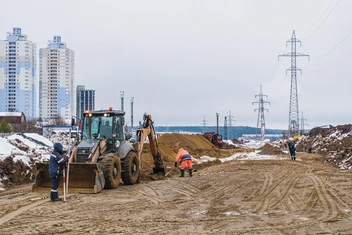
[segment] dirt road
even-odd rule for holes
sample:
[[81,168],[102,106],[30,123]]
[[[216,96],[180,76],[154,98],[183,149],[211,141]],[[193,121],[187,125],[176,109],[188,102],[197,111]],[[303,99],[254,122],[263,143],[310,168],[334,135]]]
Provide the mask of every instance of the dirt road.
[[180,178],[174,175],[164,180],[145,182],[131,186],[120,185],[116,190],[103,190],[100,194],[82,195],[70,195],[67,202],[51,203],[49,199],[29,200],[35,198],[48,196],[44,194],[31,193],[28,185],[0,193],[0,234],[318,234],[350,234],[352,230],[352,196],[351,192],[352,172],[340,170],[328,163],[321,162],[319,155],[299,154],[296,162],[285,160],[255,161],[238,160],[201,169],[194,173],[194,177]]

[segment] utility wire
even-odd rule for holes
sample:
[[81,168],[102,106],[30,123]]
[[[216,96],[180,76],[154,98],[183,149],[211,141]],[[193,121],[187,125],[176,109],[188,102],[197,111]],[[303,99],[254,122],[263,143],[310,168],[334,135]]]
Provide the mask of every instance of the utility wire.
[[352,38],[349,40],[342,44],[341,43],[347,39],[345,38],[348,38],[352,33],[352,31],[342,40],[334,47],[328,52],[325,54],[319,57],[319,59],[318,59],[313,63],[309,64],[306,68],[302,69],[305,70],[311,67],[322,59],[327,55],[330,54],[330,53],[341,45],[343,45],[351,40],[352,40]]
[[331,10],[328,14],[318,26],[313,32],[306,40],[305,42],[307,42],[318,29],[325,21],[330,15],[334,9],[335,9],[338,4],[339,4],[340,0],[338,0],[338,2],[336,4]]
[[345,11],[345,12],[340,15],[333,23],[329,25],[325,32],[325,34],[321,37],[319,38],[320,34],[321,36],[323,32],[324,34],[324,31],[320,33],[317,37],[318,37],[318,39],[315,43],[314,45],[316,45],[316,43],[330,32],[334,27],[331,28],[331,26],[335,26],[341,22],[351,11],[352,9],[352,5],[350,5]]
[[[324,17],[322,16],[326,13],[336,0],[334,0],[329,6],[320,16],[312,25],[302,36],[303,38],[305,34],[306,35],[313,27],[320,19],[322,17]],[[321,2],[318,7],[320,6],[322,2]]]
[[310,73],[315,73],[325,69],[332,66],[333,65],[347,57],[352,54],[352,52],[349,53],[343,57],[336,61],[332,63],[327,66],[326,66],[323,68],[316,70]]
[[[271,74],[272,74],[271,77],[271,78],[268,84],[265,89],[268,90],[270,87],[270,85],[274,78],[278,70],[280,63],[281,65],[281,60],[278,60],[277,64],[276,65],[276,66]],[[284,54],[286,52],[287,48],[288,47],[286,47],[283,53],[281,54]]]
[[273,73],[270,74],[272,74],[271,79],[266,87],[267,90],[269,88],[272,81],[278,69],[281,62],[282,61],[278,61],[274,70]]

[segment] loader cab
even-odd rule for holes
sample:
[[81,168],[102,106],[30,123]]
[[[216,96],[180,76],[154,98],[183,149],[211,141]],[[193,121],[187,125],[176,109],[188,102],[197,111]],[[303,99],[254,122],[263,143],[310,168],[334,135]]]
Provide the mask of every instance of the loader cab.
[[85,111],[83,114],[82,131],[81,135],[83,140],[91,140],[94,142],[102,138],[107,138],[108,148],[111,150],[119,146],[115,146],[124,140],[123,125],[124,127],[124,112],[120,111],[110,110],[102,110],[98,111]]

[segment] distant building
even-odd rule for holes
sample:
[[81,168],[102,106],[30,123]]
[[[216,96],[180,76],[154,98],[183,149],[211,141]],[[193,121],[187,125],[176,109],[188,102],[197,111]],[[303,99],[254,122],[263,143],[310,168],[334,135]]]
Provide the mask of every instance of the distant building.
[[14,27],[12,33],[7,33],[6,40],[0,40],[0,112],[23,112],[28,119],[34,119],[36,116],[36,44],[28,40],[26,35],[21,33],[21,28]]
[[54,36],[53,41],[49,41],[47,48],[41,48],[39,52],[40,61],[39,86],[39,116],[44,119],[53,119],[60,118],[66,120],[70,120],[75,113],[75,92],[74,88],[75,76],[75,64],[74,51],[66,47],[66,43],[63,43],[60,36]]
[[25,131],[26,129],[26,117],[24,113],[22,112],[0,112],[0,123],[3,119],[7,120],[5,121],[10,124],[12,129],[12,131],[16,132],[19,131]]
[[83,85],[78,85],[76,89],[76,108],[77,106],[76,113],[76,117],[80,118],[82,117],[82,113],[86,110],[95,110],[95,90],[85,90],[85,86]]

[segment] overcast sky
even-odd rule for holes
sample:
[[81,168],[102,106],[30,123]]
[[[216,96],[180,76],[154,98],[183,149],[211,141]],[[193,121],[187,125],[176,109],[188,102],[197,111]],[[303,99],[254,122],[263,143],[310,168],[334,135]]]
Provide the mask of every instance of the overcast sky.
[[352,113],[351,103],[352,67],[352,1],[348,0],[154,0],[95,0],[26,0],[8,1],[2,0],[0,19],[0,39],[4,41],[7,32],[11,32],[13,27],[21,27],[24,34],[40,48],[45,48],[54,35],[60,35],[69,48],[75,51],[76,61],[76,85],[85,85],[87,89],[96,89],[96,109],[112,107],[117,110],[121,108],[120,91],[124,91],[126,122],[131,123],[130,99],[134,96],[134,125],[137,125],[144,112],[151,113],[156,125],[202,125],[204,117],[208,125],[216,125],[216,112],[220,115],[220,126],[224,125],[224,117],[231,115],[235,126],[256,126],[258,113],[253,110],[259,106],[253,104],[262,84],[264,94],[268,96],[265,100],[271,103],[264,106],[270,111],[265,113],[266,127],[270,129],[287,129],[289,117],[290,87],[290,71],[286,76],[286,69],[290,67],[291,61],[289,57],[278,59],[278,55],[291,52],[290,43],[286,48],[286,44],[295,29],[297,39],[302,40],[302,47],[297,46],[297,52],[310,55],[310,60],[306,57],[298,57],[296,66],[302,69],[302,75],[298,75],[298,92],[299,114],[303,113],[309,128],[326,124],[337,125],[351,123]]

